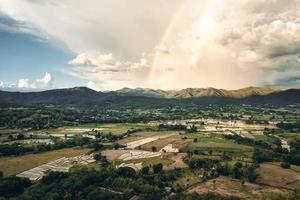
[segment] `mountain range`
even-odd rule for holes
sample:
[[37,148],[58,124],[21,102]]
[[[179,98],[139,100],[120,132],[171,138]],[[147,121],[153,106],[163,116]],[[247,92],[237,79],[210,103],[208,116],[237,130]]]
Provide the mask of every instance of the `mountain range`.
[[135,89],[125,88],[119,90],[107,92],[98,92],[85,87],[74,87],[76,88],[57,89],[38,92],[14,92],[0,91],[0,107],[15,106],[25,106],[48,105],[77,105],[102,106],[106,105],[127,106],[135,105],[140,106],[160,106],[184,104],[243,104],[268,104],[281,105],[296,104],[300,103],[300,89],[291,89],[283,90],[259,87],[251,87],[235,90],[228,90],[212,88],[190,88],[179,90],[159,90],[139,88]]
[[156,90],[152,89],[137,88],[135,89],[125,88],[115,91],[119,94],[121,94],[135,96],[157,97],[162,98],[182,98],[203,97],[213,97],[211,96],[219,97],[242,98],[255,95],[267,95],[275,92],[279,92],[280,90],[270,88],[250,87],[245,88],[236,90],[228,90],[212,88],[211,87],[209,88],[188,88],[180,90],[159,90],[161,89]]

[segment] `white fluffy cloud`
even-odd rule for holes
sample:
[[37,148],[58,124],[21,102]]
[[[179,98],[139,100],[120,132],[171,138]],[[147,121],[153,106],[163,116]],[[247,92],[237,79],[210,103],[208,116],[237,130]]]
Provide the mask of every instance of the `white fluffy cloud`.
[[34,87],[32,81],[31,81],[28,79],[20,79],[17,86],[19,86],[17,87],[22,89],[25,88],[33,88]]
[[75,58],[70,61],[69,60],[69,64],[76,65],[88,65],[92,64],[91,62],[85,53],[82,53],[80,54]]
[[[101,90],[112,90],[121,88],[126,87],[146,86],[146,81],[150,65],[145,57],[142,57],[138,62],[122,61],[117,60],[112,54],[113,53],[96,55],[91,55],[84,53],[79,54],[79,55],[69,62],[72,66],[71,65],[71,70],[66,72],[74,76],[78,77],[82,79],[88,80],[87,87],[98,91]],[[84,54],[84,59],[89,62],[76,62],[83,57]]]
[[103,88],[99,87],[100,86],[93,81],[89,81],[86,86],[87,87],[96,91],[99,91]]
[[51,88],[54,80],[51,74],[47,72],[46,72],[44,76],[40,79],[33,80],[27,79],[19,79],[18,83],[5,84],[4,82],[0,82],[0,88],[11,89],[18,89],[27,90],[34,89],[38,90],[43,89],[47,89]]
[[46,72],[43,78],[39,79],[36,80],[34,84],[35,84],[34,87],[39,88],[47,88],[52,86],[54,80],[53,79],[52,75],[50,73]]

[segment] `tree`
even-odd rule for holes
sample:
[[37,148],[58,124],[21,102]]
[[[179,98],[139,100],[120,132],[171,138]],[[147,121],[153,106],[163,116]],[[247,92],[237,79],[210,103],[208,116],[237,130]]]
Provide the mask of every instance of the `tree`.
[[104,146],[102,144],[96,143],[94,144],[93,145],[94,151],[98,151]]
[[193,140],[195,143],[199,141],[197,140],[199,139],[195,138]]
[[197,127],[193,124],[190,128],[189,132],[193,133],[197,132]]
[[156,164],[154,164],[153,167],[153,172],[156,173],[156,174],[161,172],[163,168],[163,165],[160,163]]
[[239,161],[235,163],[234,166],[239,167],[237,168],[242,168],[242,162]]
[[248,167],[247,170],[247,178],[249,182],[254,182],[252,183],[256,182],[256,180],[258,176],[255,170],[256,170],[255,166],[253,165],[252,165]]
[[149,170],[150,170],[149,166],[146,166],[141,169],[141,174],[145,174],[143,175],[149,174]]
[[151,150],[152,148],[152,152],[156,152],[157,151],[157,147],[156,146],[152,146]]
[[226,161],[225,165],[223,165],[219,163],[217,163],[216,168],[216,170],[219,175],[228,176],[229,174],[229,167],[227,162]]
[[242,177],[243,173],[242,167],[242,163],[238,161],[238,162],[235,163],[232,169],[232,177],[236,179],[240,179]]
[[124,147],[124,146],[118,143],[114,143],[113,147],[114,145],[114,149],[118,149]]
[[238,179],[240,179],[242,175],[242,169],[237,167],[238,166],[233,166],[232,171],[231,173],[233,178]]
[[122,195],[120,194],[107,191],[106,191],[97,190],[93,191],[88,194],[86,199],[89,200],[116,200],[123,199]]
[[43,177],[41,181],[43,181],[41,182],[45,184],[49,184],[53,183],[58,182],[63,179],[67,177],[67,173],[59,172],[55,172],[53,171],[51,172],[46,176]]
[[100,160],[102,156],[101,157],[101,153],[97,153],[99,154],[94,154],[94,159],[98,161],[99,160]]
[[24,134],[21,134],[21,133],[17,135],[17,140],[24,140],[25,138]]
[[14,140],[14,139],[13,135],[9,135],[8,138],[10,141]]
[[23,192],[25,188],[31,186],[31,182],[29,179],[12,176],[12,177],[7,178],[2,180],[0,183],[0,197],[12,197],[17,195]]
[[3,172],[1,170],[0,172],[0,180],[2,180],[4,176]]
[[286,169],[290,168],[290,163],[286,162],[282,162],[280,165],[281,167]]
[[134,177],[136,176],[136,172],[133,168],[129,167],[121,167],[117,169],[117,174],[121,176],[131,178],[129,177]]

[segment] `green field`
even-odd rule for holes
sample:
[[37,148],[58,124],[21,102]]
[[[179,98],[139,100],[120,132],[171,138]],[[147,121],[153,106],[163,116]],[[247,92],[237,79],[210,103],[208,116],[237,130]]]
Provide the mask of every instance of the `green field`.
[[116,160],[116,163],[114,164],[118,165],[122,163],[127,163],[125,164],[132,163],[142,163],[143,166],[152,166],[159,163],[163,164],[164,166],[168,166],[172,164],[173,162],[173,161],[167,158],[163,157],[160,156],[160,157],[149,158],[141,159],[126,161]]
[[189,139],[197,139],[197,142],[193,142],[187,147],[183,148],[183,151],[187,151],[188,149],[192,150],[197,149],[203,151],[207,151],[209,150],[221,152],[225,151],[226,152],[249,152],[253,150],[253,148],[249,146],[241,144],[234,143],[233,141],[227,140],[220,135],[216,135],[212,134],[213,135],[206,136],[202,134],[188,134],[185,136]]
[[85,154],[90,151],[90,149],[72,148],[67,148],[65,149],[51,151],[43,153],[35,154],[31,154],[20,156],[12,156],[4,157],[0,158],[0,171],[3,171],[4,175],[4,176],[8,176],[20,173],[27,170],[46,163],[53,160],[63,157],[71,157],[80,155]]

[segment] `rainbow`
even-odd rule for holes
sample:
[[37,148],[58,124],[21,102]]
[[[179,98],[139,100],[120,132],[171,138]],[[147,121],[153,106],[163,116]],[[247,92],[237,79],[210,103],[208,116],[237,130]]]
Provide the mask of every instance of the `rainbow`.
[[[179,7],[173,18],[172,18],[163,35],[158,45],[160,46],[165,45],[170,38],[171,34],[174,34],[174,27],[179,24],[178,23],[179,20],[186,16],[186,13],[190,11],[187,9],[194,9],[194,8],[198,10],[204,8],[203,12],[199,11],[199,14],[197,14],[197,18],[201,18],[196,20],[199,20],[200,25],[204,23],[203,19],[207,16],[208,16],[211,11],[212,13],[213,6],[215,2],[216,4],[215,0],[211,0],[206,2],[206,3],[202,1],[201,2],[197,1],[185,0]],[[148,80],[147,85],[150,89],[152,86],[153,81],[155,81],[155,73],[157,69],[159,66],[160,56],[160,52],[156,51],[155,51],[148,77]]]
[[[161,39],[159,43],[159,46],[165,44],[167,39],[170,34],[171,31],[178,20],[182,13],[185,8],[188,1],[189,0],[185,0],[179,8],[178,10],[172,19],[165,31],[162,38]],[[148,79],[148,86],[150,86],[151,82],[152,81],[154,77],[154,73],[158,63],[158,58],[159,54],[156,50],[152,63]]]

